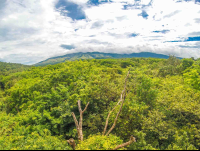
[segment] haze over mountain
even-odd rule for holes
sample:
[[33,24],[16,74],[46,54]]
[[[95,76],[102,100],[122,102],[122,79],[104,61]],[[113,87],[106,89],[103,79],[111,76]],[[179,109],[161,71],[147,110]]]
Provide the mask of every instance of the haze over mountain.
[[15,63],[21,63],[30,65],[54,56],[63,55],[67,53],[88,52],[126,53],[130,53],[149,52],[168,55],[172,54],[176,56],[189,58],[191,57],[200,58],[200,4],[200,0],[39,0],[35,1],[31,0],[1,0],[0,9],[0,60]]
[[129,54],[122,54],[110,53],[92,52],[88,52],[84,53],[80,52],[81,53],[76,53],[68,54],[61,56],[53,57],[43,61],[35,64],[35,66],[42,66],[51,64],[55,64],[59,63],[64,62],[67,60],[74,61],[74,60],[83,59],[97,59],[114,58],[125,58],[140,57],[149,58],[147,57],[156,58],[162,58],[166,59],[170,57],[169,56],[161,54],[152,53],[148,52],[135,53]]

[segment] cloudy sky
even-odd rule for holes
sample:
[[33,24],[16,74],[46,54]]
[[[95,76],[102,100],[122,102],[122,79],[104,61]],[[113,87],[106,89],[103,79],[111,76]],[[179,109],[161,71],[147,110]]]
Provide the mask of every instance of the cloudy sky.
[[0,61],[13,62],[11,63],[33,64],[51,57],[77,52],[89,52],[96,51],[103,52],[122,53],[145,52],[152,52],[162,54],[172,54],[181,57],[191,57],[200,58],[200,0],[0,0]]

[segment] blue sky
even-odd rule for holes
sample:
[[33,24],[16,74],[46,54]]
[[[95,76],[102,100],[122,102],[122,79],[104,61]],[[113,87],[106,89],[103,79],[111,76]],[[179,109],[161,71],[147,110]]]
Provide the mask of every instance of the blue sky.
[[169,55],[170,54],[187,58],[191,57],[200,58],[200,0],[1,0],[0,7],[0,61],[27,64],[33,64],[51,57],[62,55],[69,53],[98,51],[99,52],[118,53],[151,52]]

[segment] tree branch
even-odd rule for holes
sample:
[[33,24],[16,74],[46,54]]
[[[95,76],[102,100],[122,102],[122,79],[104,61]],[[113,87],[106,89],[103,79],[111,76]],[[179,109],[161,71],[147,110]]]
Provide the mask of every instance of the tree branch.
[[89,102],[88,102],[85,108],[82,112],[83,113],[86,111],[89,104]]
[[120,145],[113,149],[113,150],[117,150],[118,149],[129,145],[133,143],[133,142],[137,142],[136,141],[135,137],[131,136],[129,141],[125,143]]
[[78,108],[80,113],[82,113],[81,105],[81,101],[79,99],[78,102]]
[[78,135],[78,139],[79,141],[83,141],[83,135],[82,128],[83,114],[86,110],[89,104],[89,101],[87,104],[84,110],[85,111],[82,111],[81,106],[81,102],[82,101],[78,100],[78,108],[80,113],[80,117],[79,122],[78,122],[74,113],[72,111],[72,115],[76,126]]
[[105,127],[103,133],[104,136],[105,134],[107,129],[109,118],[111,114],[119,104],[122,100],[122,96],[121,94],[121,98],[116,105],[109,113],[107,117]]
[[79,127],[78,122],[74,113],[75,112],[70,113],[72,114],[74,121],[77,129],[78,131]]
[[118,117],[122,109],[122,107],[124,102],[123,100],[119,111],[120,112],[118,112],[114,122],[112,126],[108,132],[107,132],[106,136],[110,135],[109,134],[114,128],[117,122]]
[[[125,96],[126,86],[128,78],[130,72],[129,70],[125,79],[125,80],[124,88],[121,94],[120,101],[117,103],[122,102],[121,106],[118,113],[117,114],[117,115],[113,124],[109,131],[107,132],[106,136],[110,135],[109,134],[114,128],[117,122],[117,120],[119,116],[119,115],[121,112],[123,105],[123,104],[125,100]],[[108,122],[110,115],[110,113],[109,113],[106,121],[106,125],[104,129],[103,136],[105,133],[107,128]]]

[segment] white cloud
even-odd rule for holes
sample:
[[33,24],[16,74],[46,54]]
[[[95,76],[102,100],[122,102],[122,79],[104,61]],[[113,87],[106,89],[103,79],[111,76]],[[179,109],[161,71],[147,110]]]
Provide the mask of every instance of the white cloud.
[[81,5],[85,5],[88,1],[89,0],[68,0],[71,2]]
[[[58,0],[8,0],[1,4],[5,6],[0,8],[0,59],[10,62],[15,62],[29,64],[35,63],[53,56],[65,54],[66,53],[82,51],[92,51],[124,53],[147,51],[166,54],[175,54],[181,57],[200,57],[200,52],[199,43],[191,42],[169,42],[172,41],[178,41],[186,39],[188,37],[200,36],[199,23],[199,9],[200,5],[195,4],[194,1],[189,1],[177,2],[174,0],[143,0],[139,1],[127,0],[112,0],[112,3],[105,3],[95,6],[86,5],[88,0],[67,0],[77,4],[85,12],[86,19],[73,21],[70,17],[62,15],[55,7]],[[73,45],[77,48],[71,50],[63,49],[60,45]],[[147,13],[148,17],[144,18],[140,15],[142,11]],[[136,37],[130,37],[131,33],[137,35]],[[124,5],[128,5],[129,7],[126,11]]]

